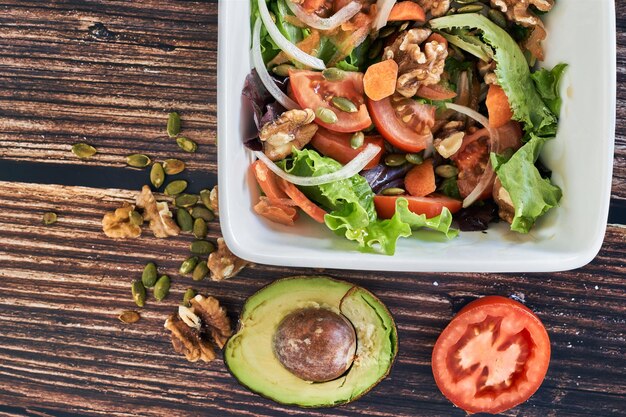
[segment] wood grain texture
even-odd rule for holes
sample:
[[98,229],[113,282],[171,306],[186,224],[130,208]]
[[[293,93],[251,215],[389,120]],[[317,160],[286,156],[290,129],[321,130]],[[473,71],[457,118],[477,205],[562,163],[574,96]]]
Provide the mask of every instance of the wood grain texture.
[[[465,303],[488,293],[522,298],[543,320],[552,338],[553,358],[546,381],[530,401],[503,415],[530,417],[626,416],[626,228],[610,224],[602,251],[591,264],[577,271],[551,274],[425,274],[358,272],[250,266],[234,279],[220,283],[205,281],[198,284],[176,272],[180,263],[188,254],[189,235],[159,241],[146,230],[140,240],[116,241],[105,238],[99,226],[103,213],[133,199],[136,189],[106,189],[0,182],[0,397],[0,416],[138,416],[202,415],[213,416],[465,416],[437,391],[430,369],[430,354],[438,334]],[[0,159],[121,168],[128,153],[145,152],[154,158],[179,157],[188,162],[190,171],[215,171],[217,16],[217,1],[198,1],[0,0]],[[335,409],[316,411],[280,406],[240,388],[219,360],[209,364],[190,364],[174,352],[162,324],[190,286],[220,298],[234,321],[246,297],[278,277],[321,272],[365,286],[377,294],[392,311],[399,327],[400,353],[390,377],[357,403]],[[626,199],[626,3],[617,2],[618,48],[617,129],[613,199]],[[120,311],[133,308],[129,286],[149,260],[174,279],[170,296],[160,304],[151,299],[137,324],[125,325],[116,319]],[[185,134],[201,143],[198,154],[182,154],[174,142],[164,137],[166,113],[174,108],[182,113]],[[77,161],[68,149],[77,141],[91,142],[100,151],[92,161]],[[59,223],[45,228],[40,217],[49,209],[59,214]],[[210,224],[210,238],[219,237],[219,224]]]

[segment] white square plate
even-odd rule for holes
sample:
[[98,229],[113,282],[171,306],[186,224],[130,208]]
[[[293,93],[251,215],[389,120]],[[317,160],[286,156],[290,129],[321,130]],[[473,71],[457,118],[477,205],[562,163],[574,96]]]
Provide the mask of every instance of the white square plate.
[[549,35],[545,45],[547,53],[546,68],[561,62],[571,65],[562,83],[563,109],[557,138],[546,145],[542,157],[546,165],[553,170],[553,181],[563,189],[564,195],[560,206],[541,219],[529,235],[520,235],[509,231],[507,225],[501,223],[485,232],[461,232],[459,237],[450,241],[437,240],[426,234],[424,239],[414,238],[400,239],[395,256],[360,253],[354,243],[335,235],[324,226],[301,218],[293,228],[270,223],[255,214],[252,207],[258,198],[258,190],[247,169],[254,158],[242,145],[242,108],[241,91],[251,67],[250,57],[249,0],[221,0],[219,4],[218,113],[218,155],[221,229],[227,244],[236,255],[253,262],[274,265],[368,270],[440,272],[542,272],[573,269],[589,263],[599,251],[605,234],[610,194],[613,156],[616,96],[616,63],[615,16],[613,0],[594,0],[591,8],[589,0],[570,0],[558,3],[547,19]]

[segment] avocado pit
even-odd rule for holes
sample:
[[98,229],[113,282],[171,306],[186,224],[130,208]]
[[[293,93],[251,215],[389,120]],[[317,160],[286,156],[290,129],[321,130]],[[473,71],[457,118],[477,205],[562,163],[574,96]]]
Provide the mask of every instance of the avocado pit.
[[337,378],[346,372],[350,367],[355,357],[356,349],[356,334],[353,326],[344,316],[324,308],[303,308],[288,314],[279,324],[273,340],[275,354],[281,364],[294,375],[306,381],[319,382],[329,381]]

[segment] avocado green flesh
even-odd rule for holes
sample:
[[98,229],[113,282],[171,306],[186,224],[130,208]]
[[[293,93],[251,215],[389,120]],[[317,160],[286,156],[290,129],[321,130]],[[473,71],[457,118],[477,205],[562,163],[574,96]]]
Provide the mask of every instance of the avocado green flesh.
[[[301,277],[278,281],[248,298],[241,317],[239,331],[228,341],[225,351],[225,361],[232,374],[244,385],[253,391],[281,403],[309,407],[323,407],[346,403],[365,393],[388,373],[396,353],[396,335],[393,320],[383,305],[375,297],[365,290],[348,283],[323,277]],[[273,351],[273,337],[281,320],[291,312],[306,307],[326,308],[344,315],[354,325],[357,336],[357,356],[351,368],[339,379],[321,383],[313,383],[299,378],[282,366]]]

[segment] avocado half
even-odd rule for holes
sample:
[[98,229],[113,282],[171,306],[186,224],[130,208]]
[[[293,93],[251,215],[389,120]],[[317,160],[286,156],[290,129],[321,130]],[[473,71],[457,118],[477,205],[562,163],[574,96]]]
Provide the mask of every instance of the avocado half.
[[[365,289],[346,282],[322,276],[299,276],[279,280],[261,289],[246,301],[240,317],[238,331],[228,340],[224,353],[224,358],[227,368],[241,384],[256,393],[282,404],[304,407],[330,407],[354,401],[369,391],[388,375],[398,351],[397,331],[392,315],[378,298]],[[310,309],[323,309],[327,315],[329,310],[346,319],[353,326],[356,337],[356,352],[344,373],[334,379],[323,382],[309,381],[298,376],[288,369],[277,355],[275,337],[285,318]],[[309,338],[300,341],[309,343]],[[306,366],[317,366],[314,362]]]

